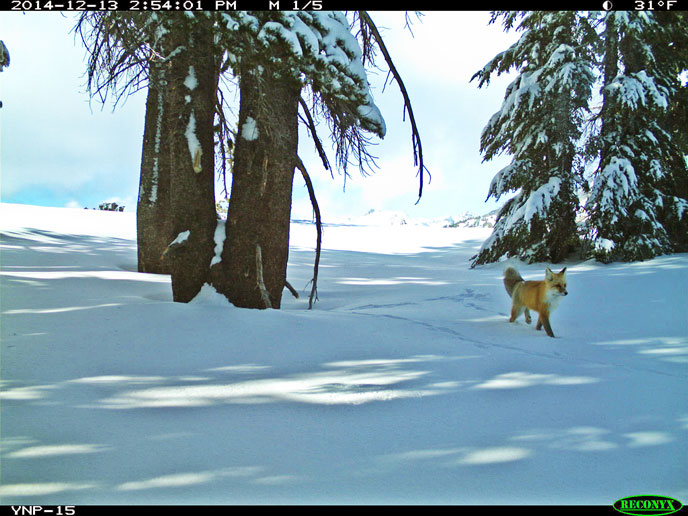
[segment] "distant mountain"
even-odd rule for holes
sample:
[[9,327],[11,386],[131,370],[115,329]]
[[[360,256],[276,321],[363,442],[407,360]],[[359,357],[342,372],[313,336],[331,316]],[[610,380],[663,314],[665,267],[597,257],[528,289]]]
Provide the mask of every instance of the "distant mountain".
[[455,217],[449,217],[447,220],[447,224],[443,227],[494,227],[499,209],[493,211],[483,215],[475,215],[468,212],[463,215]]

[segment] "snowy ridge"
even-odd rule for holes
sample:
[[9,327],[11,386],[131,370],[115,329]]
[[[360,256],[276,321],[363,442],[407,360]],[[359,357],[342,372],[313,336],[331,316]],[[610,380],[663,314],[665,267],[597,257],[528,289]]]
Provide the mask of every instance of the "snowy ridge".
[[381,226],[420,226],[444,228],[474,227],[489,228],[493,227],[498,211],[483,215],[477,215],[467,212],[462,214],[438,218],[422,218],[412,217],[401,211],[381,210],[372,209],[359,216],[335,217],[324,220],[325,225]]

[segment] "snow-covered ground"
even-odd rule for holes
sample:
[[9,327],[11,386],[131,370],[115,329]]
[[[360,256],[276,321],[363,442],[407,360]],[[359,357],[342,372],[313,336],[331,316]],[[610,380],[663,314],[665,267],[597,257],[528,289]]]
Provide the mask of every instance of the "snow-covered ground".
[[[317,305],[307,311],[315,234],[313,224],[293,223],[288,280],[304,294],[297,301],[286,292],[282,311],[237,310],[208,288],[189,304],[172,303],[169,277],[136,273],[135,214],[0,204],[2,281],[1,504],[279,504],[286,503],[407,504],[610,504],[624,496],[653,493],[688,500],[686,364],[688,360],[688,254],[629,264],[568,263],[568,295],[551,318],[556,340],[524,323],[508,324],[509,301],[501,280],[504,262],[472,269],[467,264],[491,228],[443,228],[439,225],[340,223],[325,227]],[[541,279],[545,265],[516,265],[527,279]]]

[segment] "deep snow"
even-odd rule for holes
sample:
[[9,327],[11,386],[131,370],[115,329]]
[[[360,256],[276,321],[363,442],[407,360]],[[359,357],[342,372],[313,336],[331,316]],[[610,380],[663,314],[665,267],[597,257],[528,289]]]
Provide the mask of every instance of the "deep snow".
[[[315,232],[312,223],[293,222],[288,277],[302,295],[297,301],[286,290],[281,311],[237,310],[208,287],[190,304],[172,303],[169,277],[136,273],[135,214],[0,204],[2,318],[0,504],[258,504],[262,503],[583,504],[609,505],[623,496],[654,493],[688,500],[686,365],[688,358],[688,254],[667,256],[640,263],[603,265],[592,262],[567,262],[569,294],[552,317],[555,340],[521,321],[508,324],[509,301],[501,281],[505,262],[469,269],[468,261],[492,230],[488,228],[444,228],[434,225],[331,224],[325,227],[317,304],[307,311]],[[512,262],[527,279],[541,279],[545,264],[526,265]]]

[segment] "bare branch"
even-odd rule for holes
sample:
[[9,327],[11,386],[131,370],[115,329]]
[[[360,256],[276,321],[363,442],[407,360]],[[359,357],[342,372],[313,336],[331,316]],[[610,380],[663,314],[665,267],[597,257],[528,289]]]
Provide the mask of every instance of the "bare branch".
[[80,15],[74,28],[75,37],[79,37],[88,53],[87,76],[87,87],[92,97],[97,97],[104,104],[109,93],[115,94],[114,107],[125,97],[147,86],[148,80],[148,62],[154,54],[145,36],[143,18],[132,13],[94,12],[85,12]]
[[285,286],[293,296],[294,297],[297,299],[299,298],[299,294],[298,293],[291,284],[287,281],[285,281]]
[[307,187],[315,215],[316,221],[317,240],[316,241],[316,256],[314,266],[314,272],[311,291],[309,299],[309,309],[312,309],[314,298],[317,300],[317,284],[320,256],[321,252],[322,232],[322,223],[320,211],[315,195],[313,185],[305,167],[300,157],[296,156],[296,166],[301,172]]
[[[231,173],[231,166],[228,168],[228,164],[232,159],[234,142],[236,141],[236,133],[227,118],[226,111],[233,112],[225,99],[224,91],[222,87],[217,87],[216,96],[215,110],[218,122],[215,128],[217,139],[217,146],[219,153],[219,164],[217,172],[223,183],[223,195],[228,198],[230,194],[227,185],[227,172]],[[222,82],[226,82],[221,78]]]
[[309,109],[302,96],[299,101],[300,106],[302,107],[306,118],[304,121],[309,129],[318,153],[325,169],[332,173],[329,161],[316,130],[315,123]]
[[419,195],[417,203],[419,202],[423,192],[424,174],[426,172],[430,175],[429,171],[424,164],[422,145],[420,136],[411,104],[409,96],[404,83],[394,64],[387,48],[376,26],[366,11],[359,11],[359,15],[363,23],[367,26],[380,49],[392,75],[399,87],[404,100],[404,115],[407,111],[412,129],[412,138],[414,157],[414,165],[418,167],[419,184]]
[[[406,12],[405,15],[405,28],[408,29],[411,34],[412,37],[415,37],[413,33],[412,27],[413,21],[412,21],[408,12]],[[423,15],[424,16],[420,11],[415,11],[414,13],[418,19],[419,21]]]
[[375,157],[367,150],[371,144],[371,140],[361,126],[357,125],[351,114],[356,111],[355,105],[330,96],[324,95],[320,92],[313,91],[313,111],[316,117],[321,116],[326,120],[330,131],[330,136],[336,150],[336,167],[343,172],[344,176],[348,176],[348,165],[356,165],[364,176],[372,172],[372,168],[376,168]]

